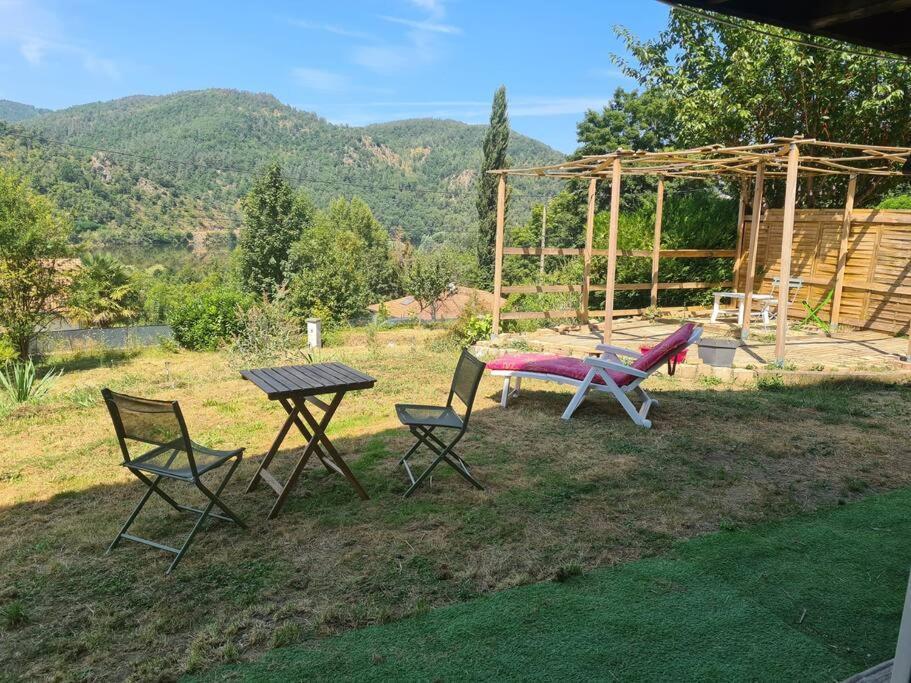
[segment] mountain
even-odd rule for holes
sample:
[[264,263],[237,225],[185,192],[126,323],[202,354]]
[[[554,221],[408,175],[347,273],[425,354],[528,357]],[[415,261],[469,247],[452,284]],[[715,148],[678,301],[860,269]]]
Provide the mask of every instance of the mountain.
[[31,105],[21,103],[3,99],[0,99],[0,121],[14,123],[26,120],[48,112],[51,110],[37,108]]
[[[391,232],[400,232],[416,243],[426,240],[468,244],[476,224],[475,185],[485,127],[448,120],[414,119],[361,127],[334,125],[314,114],[284,105],[271,95],[225,90],[202,90],[159,96],[136,96],[45,113],[0,132],[0,158],[20,167],[64,208],[72,210],[85,237],[103,241],[152,242],[235,229],[240,225],[239,204],[259,167],[272,160],[279,161],[294,184],[303,187],[320,206],[335,197],[359,195]],[[514,165],[553,163],[563,158],[560,153],[537,141],[513,132],[508,155]],[[510,210],[522,216],[532,204],[517,183]]]

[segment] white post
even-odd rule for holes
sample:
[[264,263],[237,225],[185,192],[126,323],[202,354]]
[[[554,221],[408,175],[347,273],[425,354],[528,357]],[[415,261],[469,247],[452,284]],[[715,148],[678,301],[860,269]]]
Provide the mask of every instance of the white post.
[[308,318],[306,321],[307,329],[308,347],[312,349],[317,349],[322,347],[321,330],[321,319],[317,318]]
[[904,605],[891,675],[891,683],[907,683],[911,678],[911,577],[906,590]]

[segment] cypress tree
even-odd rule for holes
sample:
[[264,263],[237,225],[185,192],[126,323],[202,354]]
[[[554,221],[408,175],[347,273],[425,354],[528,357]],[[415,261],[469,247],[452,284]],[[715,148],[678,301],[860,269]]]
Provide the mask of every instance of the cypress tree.
[[494,94],[489,126],[483,144],[483,157],[479,180],[477,204],[479,223],[477,251],[478,264],[483,285],[488,286],[492,283],[494,268],[494,255],[496,234],[497,176],[487,173],[487,171],[506,167],[507,162],[506,157],[510,131],[507,110],[506,91],[505,86],[500,86]]

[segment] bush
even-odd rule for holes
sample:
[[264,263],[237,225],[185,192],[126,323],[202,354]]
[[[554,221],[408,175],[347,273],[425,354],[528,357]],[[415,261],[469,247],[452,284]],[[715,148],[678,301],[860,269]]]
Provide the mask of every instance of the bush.
[[489,339],[492,331],[492,316],[484,312],[476,298],[472,298],[463,309],[451,329],[450,335],[461,347],[473,345],[481,340]]
[[15,349],[10,341],[4,337],[0,337],[0,365],[15,359],[18,355]]
[[911,210],[911,195],[904,194],[888,197],[881,201],[877,208],[879,209],[894,210]]
[[249,296],[230,288],[218,287],[199,292],[194,287],[187,287],[181,300],[170,308],[167,315],[167,322],[172,327],[175,339],[181,346],[193,350],[214,350],[223,342],[228,340],[240,333],[242,326],[241,316],[250,306]]
[[238,318],[239,330],[232,340],[230,350],[232,358],[239,367],[251,367],[289,363],[308,363],[312,361],[312,357],[305,347],[305,339],[298,320],[291,312],[284,299],[277,297],[273,302],[264,301],[242,312]]

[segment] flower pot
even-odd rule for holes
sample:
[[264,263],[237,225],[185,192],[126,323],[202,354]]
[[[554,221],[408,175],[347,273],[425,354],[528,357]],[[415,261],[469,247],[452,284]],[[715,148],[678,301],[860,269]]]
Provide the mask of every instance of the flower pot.
[[734,339],[710,338],[709,339],[703,338],[697,344],[699,357],[702,362],[713,367],[733,367],[733,363],[737,348],[741,345],[741,341]]

